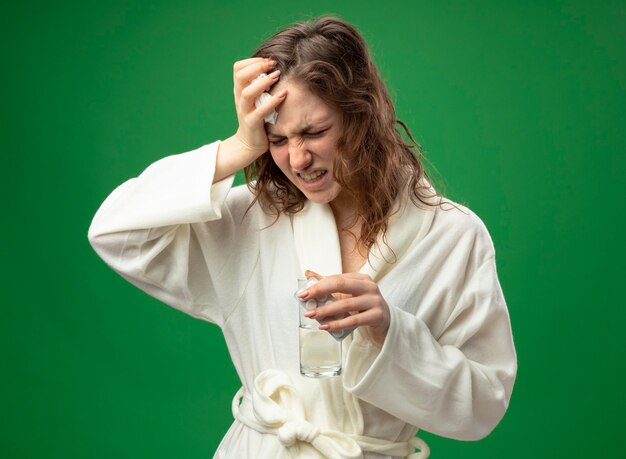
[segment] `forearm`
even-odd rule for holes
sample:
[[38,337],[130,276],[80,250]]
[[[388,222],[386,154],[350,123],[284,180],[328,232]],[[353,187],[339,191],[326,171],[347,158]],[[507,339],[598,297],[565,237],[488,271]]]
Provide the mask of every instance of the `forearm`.
[[382,349],[364,339],[355,340],[349,351],[344,377],[344,384],[348,390],[369,403],[386,411],[410,424],[438,435],[461,440],[474,440],[482,438],[492,430],[506,411],[515,374],[515,359],[514,352],[503,333],[504,340],[490,340],[493,344],[493,360],[483,357],[479,363],[455,346],[439,344],[422,321],[402,311],[395,310],[394,323]]
[[230,188],[230,183],[224,180],[217,185],[212,185],[217,144],[213,143],[190,152],[178,155],[173,155],[162,159],[149,166],[139,177],[129,180],[117,188],[103,203],[94,217],[90,230],[90,238],[121,231],[139,230],[186,223],[192,223],[220,218],[222,205]]
[[[516,373],[516,357],[507,309],[497,278],[494,257],[488,254],[486,259],[468,273],[464,268],[461,277],[446,269],[446,280],[442,285],[449,291],[451,279],[457,277],[464,279],[460,297],[452,296],[453,306],[442,302],[440,294],[435,294],[436,301],[431,302],[423,296],[419,297],[420,304],[411,311],[421,310],[421,315],[390,306],[391,317],[390,326],[383,346],[377,346],[361,335],[356,336],[348,352],[344,375],[344,384],[348,390],[367,402],[388,412],[410,424],[439,435],[462,440],[474,440],[484,437],[495,427],[507,409]],[[437,283],[430,283],[430,289],[435,291]],[[437,317],[435,311],[444,316]]]
[[213,175],[218,144],[214,143],[193,151],[164,158],[151,165],[139,176],[126,182],[115,190],[103,203],[94,218],[89,230],[89,240],[94,249],[105,262],[126,279],[144,291],[167,304],[190,314],[220,324],[224,315],[222,311],[235,303],[241,291],[236,282],[230,282],[226,291],[218,291],[219,282],[208,281],[228,265],[230,270],[241,272],[241,279],[249,278],[251,268],[245,260],[254,259],[257,251],[257,237],[242,221],[243,209],[247,209],[250,199],[246,189],[230,190],[232,176],[214,185]]
[[235,134],[220,143],[218,150],[215,169],[214,184],[244,168],[253,162],[259,156],[258,152],[251,152],[249,147]]

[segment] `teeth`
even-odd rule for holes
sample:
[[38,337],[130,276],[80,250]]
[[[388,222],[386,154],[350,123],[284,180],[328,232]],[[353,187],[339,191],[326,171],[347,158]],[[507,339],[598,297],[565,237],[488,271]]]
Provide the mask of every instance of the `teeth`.
[[327,172],[325,171],[317,171],[317,172],[310,174],[300,174],[301,177],[306,181],[312,181],[318,178]]

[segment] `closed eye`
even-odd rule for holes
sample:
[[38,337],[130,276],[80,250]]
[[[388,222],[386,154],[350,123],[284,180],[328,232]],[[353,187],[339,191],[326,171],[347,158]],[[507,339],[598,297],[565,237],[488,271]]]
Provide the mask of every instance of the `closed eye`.
[[281,138],[283,139],[274,140],[270,140],[270,144],[274,145],[275,146],[279,146],[283,145],[286,141],[286,138]]
[[305,135],[308,137],[318,137],[324,134],[328,129],[326,129],[316,132],[306,133]]
[[[313,138],[317,138],[322,136],[330,129],[328,128],[320,131],[303,133],[302,135],[303,139],[304,137]],[[274,139],[270,139],[269,141],[271,145],[276,146],[280,146],[285,144],[287,140],[284,136],[283,138]]]

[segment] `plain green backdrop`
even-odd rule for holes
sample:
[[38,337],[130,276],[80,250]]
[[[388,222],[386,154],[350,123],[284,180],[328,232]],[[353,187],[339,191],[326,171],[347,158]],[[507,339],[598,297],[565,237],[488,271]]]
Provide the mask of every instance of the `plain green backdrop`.
[[0,456],[4,458],[210,458],[232,420],[229,403],[239,384],[218,328],[164,306],[116,276],[90,249],[86,236],[91,217],[110,191],[157,159],[230,136],[237,126],[232,100],[232,63],[249,55],[260,42],[282,26],[323,13],[333,13],[355,24],[363,32],[396,102],[399,117],[409,125],[445,184],[448,196],[469,206],[487,223],[496,247],[500,279],[508,302],[519,359],[519,373],[508,413],[492,434],[480,442],[462,442],[421,434],[431,445],[433,458],[622,458],[625,404],[624,219],[626,131],[626,2],[534,1],[295,2],[282,1],[201,1],[23,2],[1,7],[2,242],[3,288],[0,327],[2,374],[0,381]]

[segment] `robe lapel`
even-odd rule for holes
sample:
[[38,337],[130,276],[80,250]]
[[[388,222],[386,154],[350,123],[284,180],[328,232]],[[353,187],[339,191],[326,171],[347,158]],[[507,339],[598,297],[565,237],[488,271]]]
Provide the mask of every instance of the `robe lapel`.
[[[307,201],[303,210],[292,216],[292,222],[297,254],[300,264],[301,276],[307,268],[324,276],[342,273],[342,264],[338,233],[333,213],[328,204],[317,204]],[[425,237],[432,223],[435,213],[433,208],[425,207],[416,207],[409,198],[405,197],[396,204],[397,211],[389,218],[387,235],[384,241],[379,236],[378,243],[370,249],[369,258],[358,272],[369,275],[376,283],[388,273],[401,258]]]
[[292,216],[292,221],[295,243],[301,271],[299,275],[304,276],[304,271],[308,269],[325,276],[342,273],[341,254],[337,229],[333,213],[328,204],[317,204],[307,201],[303,210]]
[[371,248],[368,259],[359,272],[368,275],[376,282],[380,281],[394,266],[394,262],[398,262],[408,252],[425,237],[432,223],[435,213],[433,208],[417,207],[406,197],[396,203],[396,212],[389,218],[387,234],[384,241],[380,236],[377,243]]

